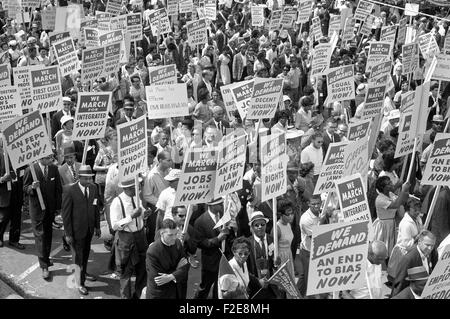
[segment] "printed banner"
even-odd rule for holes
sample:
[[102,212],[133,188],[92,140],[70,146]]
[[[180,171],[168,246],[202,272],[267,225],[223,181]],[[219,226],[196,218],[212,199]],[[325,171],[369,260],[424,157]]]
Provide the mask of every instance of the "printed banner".
[[175,63],[170,65],[160,66],[154,67],[150,67],[148,68],[149,72],[149,81],[150,85],[154,85],[159,84],[157,85],[168,84],[175,84],[177,83],[176,72],[176,67]]
[[10,64],[1,64],[0,67],[0,87],[10,86],[11,84]]
[[72,140],[80,140],[99,139],[105,137],[106,128],[108,117],[108,112],[110,108],[111,98],[112,92],[79,92],[78,96],[77,107],[75,114],[73,131],[72,136]]
[[246,117],[249,106],[253,92],[254,80],[249,80],[247,81],[243,81],[238,84],[231,89],[232,95],[236,106],[242,119]]
[[392,50],[393,46],[390,43],[386,42],[372,42],[370,44],[367,61],[366,66],[366,72],[370,72],[372,68],[373,67],[383,61],[386,60],[390,59],[390,58],[392,54]]
[[442,186],[448,186],[450,182],[450,133],[437,133],[436,137],[434,142],[432,151],[426,165],[421,183],[425,185]]
[[371,217],[366,192],[366,188],[360,173],[357,173],[350,176],[343,177],[342,179],[336,181],[335,183],[341,211],[345,222],[364,221],[371,224]]
[[277,109],[283,87],[283,79],[275,79],[255,78],[254,85],[252,95],[249,107],[247,111],[247,119],[254,119],[273,118]]
[[104,44],[105,48],[104,49],[104,61],[103,68],[102,72],[100,76],[104,76],[107,77],[111,75],[109,74],[115,73],[119,71],[121,59],[121,55],[123,52],[123,41],[119,41],[121,42],[117,42],[109,44]]
[[22,108],[21,106],[20,95],[16,86],[9,86],[0,88],[0,124],[7,122],[17,117],[22,115]]
[[228,118],[231,122],[233,118],[234,119],[233,113],[237,108],[233,98],[233,93],[232,95],[231,89],[236,86],[236,82],[231,84],[223,86],[220,86],[220,89],[222,97],[223,102],[227,112]]
[[339,143],[332,143],[330,144],[324,159],[318,179],[314,190],[314,194],[321,194],[325,192],[329,192],[334,190],[334,181],[338,179],[342,178],[343,170],[344,167],[343,162],[344,149],[348,142],[341,142]]
[[400,112],[406,112],[413,109],[414,105],[415,97],[415,91],[410,91],[401,95],[401,101]]
[[190,148],[186,153],[183,163],[182,173],[179,181],[175,199],[174,206],[194,204],[207,203],[213,199],[213,189],[215,184],[215,180],[217,163],[217,154],[215,148],[208,148]]
[[33,101],[33,109],[41,111],[41,114],[57,111],[63,108],[62,103],[62,91],[60,77],[59,75],[58,66],[50,66],[48,67],[41,66],[37,69],[30,70],[31,93]]
[[355,35],[354,31],[355,27],[356,19],[352,18],[348,17],[350,18],[347,18],[342,36],[342,42],[352,41],[354,39]]
[[117,126],[118,138],[118,169],[119,167],[118,178],[119,182],[126,181],[133,179],[135,179],[136,174],[145,172],[148,168],[147,160],[148,156],[147,122],[145,115],[144,115],[139,118],[122,124]]
[[189,115],[187,94],[186,83],[177,83],[175,84],[145,86],[146,91],[148,114],[148,119],[153,119],[175,117],[185,116]]
[[3,132],[6,142],[6,147],[13,169],[16,170],[23,166],[28,165],[42,158],[53,154],[50,142],[50,138],[48,137],[42,116],[38,110],[35,111],[14,119],[6,123],[5,123]]
[[311,19],[312,25],[311,37],[312,36],[313,36],[315,40],[316,41],[317,41],[323,36],[321,26],[321,22],[319,17],[315,17]]
[[386,60],[386,61],[380,63],[374,66],[371,71],[370,76],[368,80],[368,83],[376,86],[379,85],[385,84],[388,82],[391,77],[392,62],[390,60]]
[[314,53],[312,63],[312,69],[311,76],[318,76],[325,75],[328,71],[331,53],[331,44],[329,43],[319,43],[314,49]]
[[407,29],[408,19],[405,17],[399,21],[399,27],[397,37],[397,43],[402,45],[406,43],[406,39]]
[[351,100],[355,98],[354,72],[354,65],[348,65],[344,66],[330,69],[327,76],[328,88],[328,104],[332,103],[336,101],[340,101]]
[[421,296],[424,299],[450,299],[450,277],[449,273],[450,265],[450,245],[445,246],[440,258],[427,281],[422,293]]
[[205,0],[204,11],[205,9],[205,15],[207,19],[211,21],[215,21],[216,20],[217,12],[216,0]]
[[287,168],[286,139],[286,135],[284,132],[279,134],[274,134],[267,136],[260,136],[261,148],[260,159],[261,157],[261,188],[262,192],[261,197],[262,202],[278,197],[286,193],[287,189],[287,176],[286,172]]
[[167,14],[170,16],[178,16],[178,0],[167,0]]
[[[110,44],[115,44],[119,43],[120,47],[119,61],[122,63],[128,63],[128,56],[127,51],[125,45],[125,38],[123,30],[117,30],[105,33],[99,35],[99,40],[100,46],[106,46]],[[121,66],[117,65],[116,64],[115,68],[119,68]],[[104,55],[108,55],[106,50]],[[112,72],[111,72],[107,75],[109,76]],[[116,60],[115,58],[114,61]]]
[[105,48],[94,48],[92,49],[86,49],[82,51],[81,77],[82,84],[89,81],[92,83],[95,79],[99,78],[102,73],[104,65],[105,53]]
[[360,0],[358,4],[357,8],[355,12],[355,19],[361,21],[365,21],[367,16],[371,14],[373,10],[374,6],[374,4],[363,0]]
[[13,68],[14,86],[18,88],[19,93],[21,102],[21,106],[23,110],[31,109],[33,101],[31,93],[30,73],[29,72],[30,69],[37,69],[37,66],[27,66],[25,67],[17,67]]
[[203,45],[208,42],[207,41],[207,26],[206,19],[200,19],[200,20],[188,22],[186,25],[188,35],[188,39],[189,43],[193,46],[199,45]]
[[375,23],[376,17],[372,15],[369,15],[365,18],[363,26],[360,29],[360,33],[364,36],[369,36],[371,33],[372,35],[372,29]]
[[328,35],[329,37],[332,36],[335,31],[339,36],[340,28],[340,23],[341,19],[340,15],[330,15],[330,19],[329,26]]
[[360,139],[360,138],[367,137],[369,132],[372,121],[372,119],[366,119],[368,120],[364,120],[353,123],[350,123],[348,127],[348,133],[347,137],[348,141],[356,141]]
[[219,144],[218,151],[218,157],[217,168],[215,177],[214,198],[218,198],[242,189],[242,185],[245,166],[246,152],[246,135],[236,136],[231,134],[223,137]]
[[58,65],[61,71],[62,76],[70,75],[77,72],[80,66],[77,54],[74,45],[72,38],[68,38],[70,39],[65,39],[52,44],[55,51],[58,62]]
[[49,7],[45,7],[41,9],[41,13],[42,27],[43,30],[48,30],[53,31],[55,30],[56,14],[56,7],[51,6]]
[[[413,109],[409,109],[409,110],[401,112],[401,115],[399,125],[397,144],[395,150],[395,158],[401,157],[413,153],[415,135],[411,133],[411,125]],[[412,101],[414,101],[414,94],[412,97]],[[410,92],[413,93],[415,92]]]
[[97,30],[99,29],[86,27],[83,31],[84,35],[85,43],[86,48],[96,48],[100,46],[99,41],[99,31]]
[[365,103],[361,118],[361,119],[365,119],[372,118],[376,115],[380,113],[383,107],[386,89],[386,85],[377,85],[369,84],[366,94],[365,99]]
[[264,7],[262,6],[252,5],[251,8],[251,14],[252,26],[257,27],[263,27],[264,23]]
[[368,222],[346,222],[326,225],[313,226],[312,231],[311,252],[310,256],[309,273],[307,287],[307,295],[311,295],[359,288],[365,285],[366,280],[365,276],[367,263],[368,239]]
[[402,56],[403,74],[409,74],[414,72],[419,66],[419,55],[418,44],[416,43],[412,43],[410,44],[406,44],[402,46]]

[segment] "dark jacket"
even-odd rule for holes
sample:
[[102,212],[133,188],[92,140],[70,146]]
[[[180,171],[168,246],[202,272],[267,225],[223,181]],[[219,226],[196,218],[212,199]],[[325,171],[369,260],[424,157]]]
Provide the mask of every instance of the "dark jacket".
[[[322,143],[323,155],[325,158],[326,154],[326,153],[330,144],[332,143],[330,138],[327,132],[324,132],[323,137],[323,145]],[[334,143],[340,142],[341,140],[339,136],[340,135],[335,134],[333,135],[334,139]]]
[[414,295],[413,295],[411,290],[409,286],[403,289],[403,290],[393,297],[390,299],[415,299]]

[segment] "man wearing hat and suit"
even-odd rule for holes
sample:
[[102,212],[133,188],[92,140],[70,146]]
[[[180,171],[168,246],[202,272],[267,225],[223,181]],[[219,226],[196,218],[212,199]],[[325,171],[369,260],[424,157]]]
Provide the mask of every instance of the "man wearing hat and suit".
[[432,120],[435,115],[444,115],[443,101],[442,100],[439,96],[439,84],[436,82],[432,82],[430,86],[429,102],[428,103],[429,112],[428,116],[426,129],[430,128],[432,124]]
[[[53,265],[49,259],[51,250],[52,238],[52,223],[55,217],[55,213],[61,209],[62,187],[58,168],[53,164],[54,158],[53,154],[39,160],[37,163],[32,164],[36,172],[37,180],[34,181],[29,167],[25,170],[23,190],[28,196],[29,200],[29,210],[39,262],[42,272],[42,276],[46,281],[51,277],[47,268]],[[42,210],[36,190],[38,188],[40,188],[46,209]]]
[[71,97],[63,97],[63,109],[59,111],[54,114],[53,115],[51,119],[51,136],[53,140],[56,134],[61,128],[61,123],[60,121],[63,116],[74,116],[76,111],[72,109],[72,102],[70,98]]
[[[115,236],[115,247],[116,265],[117,269],[120,274],[120,297],[123,299],[135,299],[140,297],[142,290],[146,285],[146,280],[147,276],[145,263],[147,246],[144,229],[143,210],[142,206],[137,206],[135,183],[134,179],[129,180],[123,181],[118,185],[124,190],[112,202],[110,208],[110,219],[112,228],[116,231]],[[136,276],[135,287],[135,292],[133,296],[131,293],[131,278],[134,272]]]
[[395,296],[408,286],[408,283],[406,279],[408,273],[407,270],[414,267],[423,266],[428,274],[431,274],[432,268],[430,260],[431,254],[434,248],[436,241],[436,236],[428,230],[423,230],[419,235],[418,244],[413,248],[404,256],[400,260],[398,268],[398,276],[394,280],[392,288],[392,292],[391,297]]
[[101,235],[99,210],[100,199],[97,188],[93,183],[92,177],[94,176],[90,165],[82,165],[79,170],[78,174],[79,178],[78,182],[67,186],[63,194],[62,207],[62,215],[67,243],[71,246],[73,259],[74,264],[79,267],[79,273],[76,271],[78,288],[79,293],[83,295],[87,295],[88,291],[84,284],[86,279],[92,281],[96,281],[95,277],[87,273],[87,266],[91,245],[91,241],[94,234],[98,237]]
[[441,115],[434,115],[432,118],[432,123],[430,128],[424,133],[422,146],[424,151],[431,143],[432,145],[431,137],[430,137],[433,132],[435,132],[435,134],[443,132],[444,127],[445,125],[445,121],[443,116]]
[[409,286],[405,288],[391,299],[422,299],[421,296],[427,282],[429,275],[425,267],[421,266],[417,266],[409,269],[407,271],[408,276],[404,279],[409,282]]
[[247,58],[246,54],[247,46],[246,44],[241,44],[239,48],[239,52],[235,55],[234,56],[232,66],[232,77],[235,82],[240,81],[242,81],[247,75],[246,67],[247,65]]
[[213,299],[218,299],[218,290],[217,285],[220,259],[222,255],[220,251],[222,245],[222,241],[226,239],[224,255],[228,254],[231,246],[229,244],[234,237],[234,233],[224,226],[220,231],[218,228],[214,229],[215,225],[219,222],[224,212],[223,199],[219,198],[220,199],[213,200],[206,204],[207,206],[207,211],[197,218],[194,225],[197,235],[197,240],[198,246],[201,250],[201,261],[202,265],[201,270],[201,282],[195,295],[195,299],[205,299],[207,298],[211,288],[213,285]]
[[[249,224],[252,234],[249,238],[249,240],[251,247],[250,255],[247,261],[248,271],[260,280],[264,278],[268,279],[274,274],[274,262],[273,257],[274,248],[273,237],[266,233],[266,226],[269,221],[269,219],[265,217],[263,213],[259,211],[254,211],[251,215]],[[270,284],[261,290],[258,294],[253,297],[256,299],[274,299],[278,297],[278,290],[276,286]]]
[[116,123],[116,125],[122,124],[128,122],[129,122],[135,119],[134,115],[135,107],[134,102],[129,100],[126,100],[124,104],[124,116],[119,119]]
[[219,142],[223,136],[227,135],[227,129],[229,129],[230,125],[228,121],[224,119],[224,112],[223,108],[217,105],[212,108],[212,117],[210,120],[203,124],[203,129],[206,130],[206,128],[210,126],[214,126],[217,130],[218,133],[216,137],[216,141]]

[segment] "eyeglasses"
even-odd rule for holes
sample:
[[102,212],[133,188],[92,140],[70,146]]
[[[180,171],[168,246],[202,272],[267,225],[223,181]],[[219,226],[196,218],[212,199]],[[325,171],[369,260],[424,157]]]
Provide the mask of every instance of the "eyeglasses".
[[323,141],[316,141],[316,143],[321,144],[323,144]]
[[183,218],[187,216],[184,214],[178,214],[179,219],[180,218]]

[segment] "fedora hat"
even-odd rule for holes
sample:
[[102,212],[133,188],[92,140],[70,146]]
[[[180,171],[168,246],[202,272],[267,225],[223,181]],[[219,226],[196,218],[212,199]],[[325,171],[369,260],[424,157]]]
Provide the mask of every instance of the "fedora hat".
[[70,146],[65,146],[63,149],[63,157],[76,154],[75,149],[72,145],[68,145]]
[[217,198],[219,199],[214,199],[207,203],[206,204],[210,206],[215,205],[217,205],[223,203],[224,201],[222,197]]
[[251,215],[249,223],[249,225],[250,227],[253,223],[254,222],[258,220],[265,220],[266,223],[270,222],[269,221],[269,219],[265,217],[261,211],[254,211]]
[[408,276],[405,279],[409,281],[427,280],[429,276],[429,275],[424,266],[419,266],[417,267],[409,268],[407,271]]
[[[135,186],[135,179],[133,179],[135,178],[124,181],[120,182],[118,186],[122,188],[130,188]],[[142,182],[143,179],[140,176],[139,179],[139,183]]]
[[91,167],[88,165],[81,165],[81,166],[78,173],[79,176],[84,176],[91,177],[95,175],[92,171]]
[[444,117],[441,115],[434,115],[432,118],[432,122],[445,122]]

